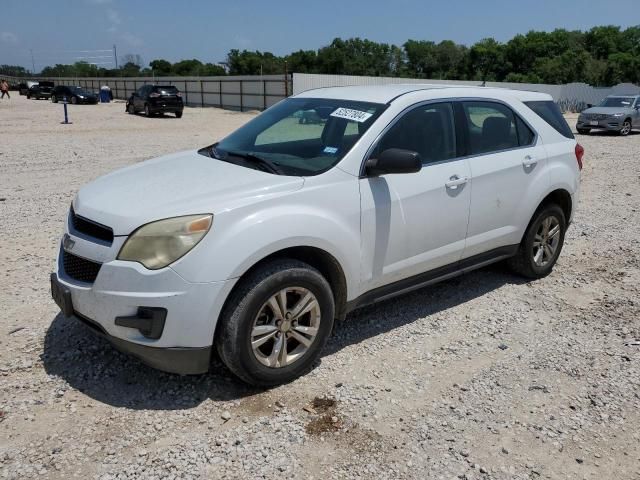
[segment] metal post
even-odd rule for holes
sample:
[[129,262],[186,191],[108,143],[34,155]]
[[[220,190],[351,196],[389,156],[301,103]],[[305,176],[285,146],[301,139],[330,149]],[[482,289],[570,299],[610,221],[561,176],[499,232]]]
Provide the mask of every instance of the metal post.
[[184,84],[185,102],[184,100],[185,107],[188,103],[188,95],[187,82],[185,79]]
[[219,105],[221,109],[222,107],[222,81],[219,81]]
[[64,119],[64,121],[60,123],[62,124],[70,124],[73,123],[68,121],[67,102],[67,98],[65,95],[63,98]]
[[263,93],[263,110],[266,110],[267,106],[266,87],[266,80],[263,79],[262,81]]
[[118,69],[117,52],[116,46],[114,43],[113,48],[114,60],[115,64],[115,68],[116,70]]
[[203,82],[204,81],[200,80],[200,84],[201,102],[201,107],[204,107],[204,99],[203,86]]
[[240,110],[242,113],[243,109],[243,80],[239,80],[240,101]]
[[285,89],[285,97],[288,97],[289,95],[288,90],[288,76],[287,65],[287,61],[285,61],[284,64],[284,71]]

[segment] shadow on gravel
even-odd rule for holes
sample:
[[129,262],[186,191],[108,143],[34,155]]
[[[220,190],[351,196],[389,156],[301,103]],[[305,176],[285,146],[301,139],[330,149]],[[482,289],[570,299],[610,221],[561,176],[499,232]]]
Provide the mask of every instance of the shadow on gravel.
[[399,297],[364,307],[351,313],[345,321],[338,324],[324,351],[324,355],[332,354],[350,345],[406,325],[420,319],[465,303],[507,284],[523,284],[529,282],[525,278],[512,274],[502,262],[458,277],[423,288]]
[[[249,387],[232,376],[217,358],[213,362],[211,373],[195,376],[182,376],[161,372],[145,365],[131,356],[120,353],[105,340],[97,336],[77,320],[66,318],[60,314],[54,319],[46,334],[42,357],[46,373],[63,378],[72,387],[98,401],[114,406],[132,409],[171,410],[193,408],[208,399],[216,401],[240,399],[260,393],[265,390]],[[525,280],[508,272],[500,263],[469,274],[355,311],[347,319],[336,326],[336,330],[324,350],[323,356],[335,353],[347,346],[381,334],[479,297],[506,284],[523,284]]]
[[183,376],[161,372],[145,365],[133,357],[120,353],[106,340],[94,334],[78,320],[58,314],[54,319],[46,334],[42,356],[45,372],[62,378],[73,388],[100,402],[114,406],[132,409],[172,410],[193,408],[208,399],[216,401],[235,400],[261,392],[235,379],[218,360],[214,360],[210,373],[203,375]]

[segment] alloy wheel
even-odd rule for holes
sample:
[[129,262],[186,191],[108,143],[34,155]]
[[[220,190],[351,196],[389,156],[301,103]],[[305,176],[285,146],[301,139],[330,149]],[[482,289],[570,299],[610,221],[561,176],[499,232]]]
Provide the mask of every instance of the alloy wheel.
[[632,127],[631,123],[629,121],[625,121],[620,132],[620,134],[624,136],[628,135],[631,131]]
[[304,287],[287,287],[272,295],[264,304],[259,311],[253,323],[251,334],[251,346],[256,359],[265,366],[273,368],[281,368],[289,365],[300,359],[308,350],[315,340],[318,333],[321,319],[321,314],[319,302],[313,293]]
[[534,237],[532,254],[534,264],[538,267],[544,267],[554,260],[560,241],[560,229],[561,231],[560,221],[554,216],[548,216],[541,223]]

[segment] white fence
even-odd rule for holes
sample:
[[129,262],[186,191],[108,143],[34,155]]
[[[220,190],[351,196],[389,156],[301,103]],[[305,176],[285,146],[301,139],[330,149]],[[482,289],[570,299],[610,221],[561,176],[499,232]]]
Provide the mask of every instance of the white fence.
[[[640,94],[640,87],[632,84],[621,84],[608,88],[593,87],[584,83],[576,83],[561,85],[494,82],[486,82],[486,86],[490,87],[507,88],[541,92],[550,94],[564,111],[581,111],[589,105],[600,103],[607,95],[616,94]],[[465,81],[387,77],[375,77],[340,75],[306,74],[295,74],[293,76],[293,93],[297,94],[311,89],[336,86],[363,85],[375,85],[409,83],[421,84],[421,83],[469,86],[480,86],[483,82],[473,81]]]
[[[285,82],[285,75],[266,75],[262,76],[227,76],[205,77],[109,77],[93,78],[67,77],[63,78],[53,77],[39,77],[32,80],[51,80],[57,85],[78,85],[92,91],[98,91],[102,85],[110,86],[114,98],[126,99],[136,90],[143,85],[148,84],[175,85],[182,93],[184,103],[189,106],[212,106],[243,111],[248,110],[264,110],[291,94],[292,90],[291,81]],[[27,79],[12,78],[14,82],[26,81]]]

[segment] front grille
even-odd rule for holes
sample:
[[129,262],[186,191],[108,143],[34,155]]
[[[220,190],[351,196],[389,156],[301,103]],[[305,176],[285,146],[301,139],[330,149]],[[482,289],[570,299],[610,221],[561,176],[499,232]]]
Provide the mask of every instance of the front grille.
[[111,244],[114,237],[113,230],[110,228],[80,216],[75,213],[72,206],[70,212],[71,224],[76,231],[93,238],[96,238]]
[[604,120],[610,117],[606,114],[584,114],[584,117],[588,120]]
[[63,250],[63,265],[66,275],[76,280],[87,283],[93,283],[97,276],[101,267],[101,264],[96,262],[79,257]]

